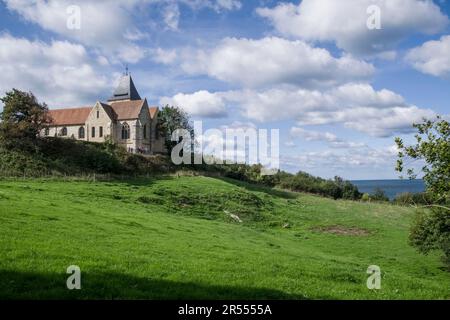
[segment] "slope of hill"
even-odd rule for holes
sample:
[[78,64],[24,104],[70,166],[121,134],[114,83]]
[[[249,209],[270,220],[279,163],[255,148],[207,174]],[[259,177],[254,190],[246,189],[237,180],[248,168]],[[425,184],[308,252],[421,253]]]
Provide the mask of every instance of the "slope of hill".
[[[408,230],[413,213],[411,209],[384,204],[371,204],[347,201],[336,201],[309,195],[283,192],[249,185],[232,180],[201,177],[168,177],[164,178],[101,182],[49,180],[0,180],[0,299],[29,298],[36,299],[128,299],[201,299],[230,298],[253,299],[402,299],[449,298],[450,276],[442,269],[438,256],[422,256],[407,244]],[[82,290],[70,291],[66,288],[66,267],[78,264],[82,273]],[[375,292],[366,288],[368,265],[379,265],[382,272],[382,289]]]

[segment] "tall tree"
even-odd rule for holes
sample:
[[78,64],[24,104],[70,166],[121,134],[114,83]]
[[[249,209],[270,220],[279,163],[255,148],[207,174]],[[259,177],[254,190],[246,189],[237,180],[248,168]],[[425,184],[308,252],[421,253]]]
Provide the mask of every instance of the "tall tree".
[[[406,157],[414,160],[421,160],[426,163],[422,168],[427,189],[435,203],[430,210],[420,210],[417,215],[416,221],[413,225],[410,236],[410,243],[420,251],[426,254],[434,250],[442,250],[444,254],[444,260],[450,270],[450,210],[449,206],[450,200],[450,123],[440,117],[433,121],[424,119],[423,123],[413,125],[419,131],[415,136],[417,142],[411,146],[405,146],[401,138],[396,138],[396,142],[400,151],[396,171],[404,172],[404,161]],[[413,169],[408,168],[407,173],[411,178],[415,178],[416,174]]]
[[160,112],[158,116],[158,131],[165,140],[165,145],[167,149],[169,154],[171,154],[173,148],[177,145],[177,141],[172,141],[172,133],[179,129],[184,129],[193,134],[193,128],[190,122],[189,115],[185,111],[180,108],[166,105]]
[[[396,138],[396,143],[400,151],[396,169],[399,173],[404,171],[404,162],[405,158],[424,161],[425,165],[422,167],[423,177],[429,191],[436,201],[447,201],[450,193],[450,123],[439,116],[435,121],[424,119],[423,123],[413,125],[419,132],[415,135],[416,143],[410,146],[405,146],[401,138]],[[407,167],[407,175],[411,178],[415,178],[416,174],[413,169]]]
[[4,105],[3,111],[0,115],[0,143],[9,148],[32,149],[35,145],[39,133],[50,121],[46,103],[40,104],[35,96],[31,93],[24,92],[16,89],[7,92],[5,96],[0,99]]

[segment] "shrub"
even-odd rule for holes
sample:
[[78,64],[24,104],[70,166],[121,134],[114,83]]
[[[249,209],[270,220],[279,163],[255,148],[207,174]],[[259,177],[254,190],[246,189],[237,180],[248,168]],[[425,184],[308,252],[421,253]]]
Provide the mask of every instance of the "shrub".
[[422,253],[427,254],[435,250],[442,250],[444,262],[450,271],[450,214],[447,208],[434,207],[430,210],[423,210],[418,212],[415,222],[412,227],[409,239],[411,245],[415,247]]
[[384,191],[380,188],[376,188],[373,194],[370,195],[370,199],[374,201],[384,202],[388,202],[389,200],[389,199],[386,195]]
[[432,196],[431,196],[427,193],[413,193],[405,192],[407,193],[398,194],[394,200],[394,203],[400,205],[430,205],[433,203]]

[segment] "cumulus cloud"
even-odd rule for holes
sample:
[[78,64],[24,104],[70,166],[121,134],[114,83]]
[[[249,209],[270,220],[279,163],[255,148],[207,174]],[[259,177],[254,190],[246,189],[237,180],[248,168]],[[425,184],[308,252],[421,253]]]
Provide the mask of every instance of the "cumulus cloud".
[[[208,114],[209,104],[212,113],[218,116],[222,114],[213,111],[219,106],[221,111],[227,106],[237,106],[240,110],[242,115],[248,119],[263,122],[294,120],[300,125],[313,125],[340,124],[344,126],[373,136],[386,137],[396,133],[411,132],[413,123],[421,121],[423,117],[432,118],[437,115],[429,109],[423,109],[406,104],[403,97],[391,91],[384,89],[378,91],[368,84],[347,84],[323,91],[288,87],[280,87],[264,90],[246,89],[211,93],[207,91],[201,91],[189,95],[179,94],[171,99],[177,101],[180,105],[185,104],[197,114]],[[194,107],[199,105],[190,101],[198,101],[197,95],[202,97],[201,104],[205,109],[200,112]]]
[[[348,52],[359,55],[385,55],[392,51],[400,41],[415,33],[433,34],[443,30],[449,24],[449,19],[432,0],[345,0],[341,1],[329,0],[303,0],[298,5],[290,3],[281,3],[272,8],[265,7],[257,9],[257,13],[270,21],[278,32],[284,35],[312,41],[332,41],[340,48]],[[367,21],[370,16],[367,11],[369,6],[377,5],[381,14],[381,29],[372,30],[367,27]],[[388,57],[392,57],[392,52]]]
[[388,137],[398,133],[410,133],[414,132],[412,124],[421,122],[423,118],[433,119],[438,115],[430,109],[422,109],[416,106],[407,106],[405,107],[394,107],[382,109],[370,107],[359,107],[327,112],[314,112],[307,114],[304,118],[299,120],[299,124],[324,124],[341,123],[346,127],[378,137]]
[[191,74],[203,74],[233,84],[238,84],[248,87],[256,87],[282,83],[299,85],[309,87],[330,86],[351,81],[366,80],[373,74],[374,68],[371,64],[346,56],[335,58],[326,49],[315,48],[302,41],[292,41],[275,37],[270,37],[257,40],[246,39],[226,38],[215,48],[208,50],[199,50],[194,54],[187,54],[181,66],[183,70]]
[[[49,31],[85,45],[101,49],[104,54],[113,55],[125,62],[136,63],[144,57],[145,50],[137,47],[135,42],[149,37],[147,33],[139,30],[136,17],[146,9],[152,10],[154,5],[161,6],[161,19],[169,30],[177,30],[179,25],[180,13],[179,3],[195,10],[208,8],[217,12],[240,9],[241,5],[240,1],[234,0],[127,0],[123,1],[105,0],[3,0],[9,10],[17,13],[27,21],[37,24],[45,30]],[[80,7],[80,29],[67,27],[68,19],[73,16],[74,12],[67,9],[74,6]],[[124,47],[129,50],[119,49]],[[131,54],[124,51],[132,51]]]
[[[125,35],[129,35],[128,27],[133,25],[130,20],[130,17],[126,14],[127,10],[132,8],[139,1],[104,1],[62,0],[38,0],[34,1],[20,0],[4,0],[8,9],[16,12],[27,20],[39,25],[44,29],[72,38],[88,45],[97,45],[100,41],[102,45],[115,45],[122,40]],[[72,13],[67,11],[69,7],[76,5],[80,8],[81,25],[81,29],[71,29],[67,27],[67,22]]]
[[306,151],[294,156],[285,155],[281,157],[281,162],[282,166],[295,170],[305,170],[311,172],[315,172],[316,170],[322,174],[326,171],[330,172],[330,178],[340,172],[345,172],[347,176],[352,176],[352,172],[368,172],[374,174],[379,173],[379,169],[386,171],[386,168],[394,168],[397,155],[392,146],[377,148],[372,148],[365,145],[364,146],[356,147],[349,149],[332,149],[317,151]]
[[[132,41],[140,39],[145,34],[136,32],[137,29],[134,24],[130,12],[141,0],[115,1],[63,0],[38,0],[34,1],[20,0],[4,0],[8,9],[17,12],[26,20],[37,24],[45,30],[50,31],[87,46],[91,46],[101,49],[106,54],[122,60],[126,62],[135,63],[143,57],[142,53],[142,49],[136,49],[137,45],[132,45]],[[71,17],[75,17],[75,12],[67,9],[77,5],[79,7],[80,29],[74,28],[68,28],[68,21]],[[128,48],[132,53],[127,53],[124,47]],[[140,51],[139,55],[136,51]]]
[[186,94],[180,93],[170,98],[166,97],[161,98],[160,103],[162,105],[171,105],[180,107],[191,115],[196,116],[214,118],[222,117],[226,116],[227,112],[224,100],[218,95],[203,90],[190,94]]
[[174,50],[167,50],[160,48],[158,48],[153,50],[152,55],[152,59],[156,62],[163,64],[168,65],[172,64],[177,58],[177,52]]
[[238,102],[242,105],[244,114],[249,118],[261,121],[273,121],[289,119],[296,119],[304,121],[313,122],[311,119],[317,119],[317,122],[327,122],[324,120],[311,116],[319,112],[326,114],[338,111],[359,108],[369,108],[376,109],[391,108],[397,106],[403,107],[405,104],[404,99],[399,95],[391,91],[385,89],[377,91],[369,84],[346,84],[341,86],[323,91],[298,88],[282,87],[259,91],[255,90],[245,90],[229,92],[226,96],[230,101]]
[[440,40],[426,42],[421,46],[415,48],[409,51],[406,57],[407,61],[416,69],[423,73],[441,77],[450,75],[450,35],[440,37]]
[[44,101],[51,107],[78,106],[85,103],[93,103],[109,90],[111,85],[108,79],[97,72],[92,64],[91,60],[83,46],[65,41],[54,41],[49,44],[38,41],[32,41],[3,34],[0,38],[0,76],[0,92],[3,93],[14,88],[26,91],[32,91],[40,101]]
[[319,141],[326,142],[330,148],[356,148],[363,147],[366,145],[363,143],[359,143],[347,141],[337,137],[335,134],[328,132],[315,131],[311,130],[307,130],[303,128],[297,127],[292,127],[289,134],[293,137],[305,139],[303,140],[308,141]]

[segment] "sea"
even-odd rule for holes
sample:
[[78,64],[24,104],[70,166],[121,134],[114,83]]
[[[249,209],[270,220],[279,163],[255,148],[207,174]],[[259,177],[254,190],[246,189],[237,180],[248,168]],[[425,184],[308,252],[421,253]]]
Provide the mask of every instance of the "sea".
[[425,191],[425,185],[424,181],[419,179],[411,180],[406,179],[404,180],[362,180],[350,181],[357,186],[360,192],[372,194],[378,188],[382,189],[385,193],[387,197],[392,200],[399,194],[407,192],[414,193],[419,193]]

